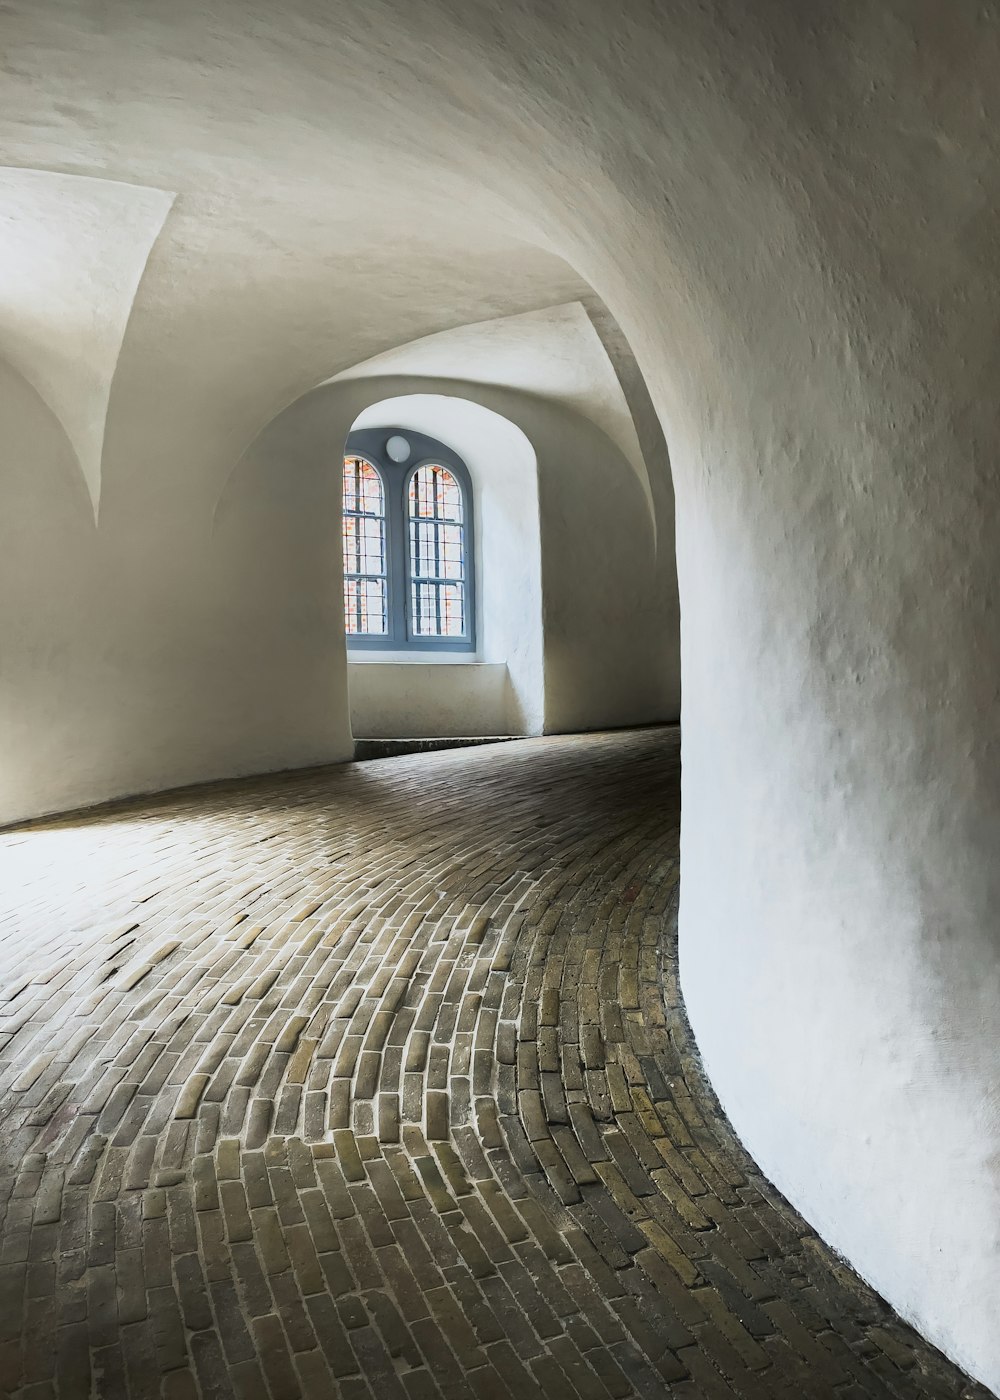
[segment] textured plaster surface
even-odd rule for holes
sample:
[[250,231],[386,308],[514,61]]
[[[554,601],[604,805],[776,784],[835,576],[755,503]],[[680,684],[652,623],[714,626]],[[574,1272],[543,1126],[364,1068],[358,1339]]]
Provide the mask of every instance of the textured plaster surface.
[[723,1105],[765,1171],[832,1243],[931,1339],[995,1389],[1000,1388],[998,1172],[1000,808],[997,792],[997,497],[999,6],[891,1],[818,7],[777,0],[477,5],[441,0],[235,1],[162,7],[19,0],[5,8],[1,135],[7,163],[178,192],[134,299],[108,406],[102,465],[100,550],[79,504],[67,442],[29,384],[15,375],[3,520],[3,805],[9,815],[141,786],[344,753],[344,678],[311,656],[290,608],[284,652],[253,661],[247,642],[269,607],[268,572],[300,567],[303,590],[321,581],[291,525],[264,532],[262,502],[238,541],[212,536],[212,512],[234,463],[272,418],[316,382],[393,346],[458,325],[582,298],[591,286],[628,337],[669,443],[677,505],[685,732],[681,972],[694,1028]]

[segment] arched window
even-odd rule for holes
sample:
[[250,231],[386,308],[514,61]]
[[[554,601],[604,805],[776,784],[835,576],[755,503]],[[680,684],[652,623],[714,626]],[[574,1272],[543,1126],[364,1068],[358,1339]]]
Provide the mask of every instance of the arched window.
[[348,635],[386,636],[388,632],[388,587],[385,504],[382,481],[376,468],[362,457],[350,455],[344,461],[343,504],[343,537],[345,613],[345,628]]
[[344,511],[343,515],[345,616],[348,645],[351,649],[468,651],[475,650],[475,589],[472,481],[462,460],[443,444],[406,428],[358,429],[347,440],[344,462]]
[[408,493],[411,628],[415,635],[426,637],[462,637],[465,629],[465,534],[462,490],[455,476],[444,466],[428,464],[418,467],[411,476]]

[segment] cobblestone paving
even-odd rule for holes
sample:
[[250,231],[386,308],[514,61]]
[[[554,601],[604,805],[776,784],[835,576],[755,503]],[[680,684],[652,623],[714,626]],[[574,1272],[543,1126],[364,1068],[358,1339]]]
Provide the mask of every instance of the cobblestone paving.
[[678,996],[673,935],[678,866],[678,736],[672,730],[501,745],[190,790],[0,835],[0,1144],[0,1390],[18,1397],[347,1397],[354,1400],[562,1397],[840,1397],[983,1397],[835,1260],[741,1152],[702,1077]]

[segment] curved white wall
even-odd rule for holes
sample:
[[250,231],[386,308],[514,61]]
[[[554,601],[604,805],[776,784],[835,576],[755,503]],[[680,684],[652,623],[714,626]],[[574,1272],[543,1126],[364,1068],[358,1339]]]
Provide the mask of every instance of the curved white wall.
[[[337,581],[302,545],[311,532],[254,455],[213,537],[211,513],[235,462],[273,416],[323,376],[432,331],[584,296],[571,264],[611,309],[634,348],[670,443],[677,495],[685,715],[682,972],[695,1029],[724,1104],[765,1170],[893,1304],[975,1374],[1000,1389],[998,1190],[1000,1009],[997,631],[1000,264],[996,253],[998,4],[804,6],[797,0],[676,0],[670,4],[511,0],[501,10],[434,0],[227,0],[160,11],[108,0],[99,26],[56,0],[17,0],[7,7],[0,133],[12,163],[178,192],[135,292],[107,404],[97,536],[64,435],[23,377],[8,376],[4,474],[2,814],[10,816],[142,786],[341,753],[342,673],[310,660],[307,625],[268,594],[268,574],[288,566],[315,598]],[[252,654],[261,618],[286,650]],[[101,316],[105,293],[95,282],[71,293]],[[313,480],[300,484],[318,509],[336,505]]]

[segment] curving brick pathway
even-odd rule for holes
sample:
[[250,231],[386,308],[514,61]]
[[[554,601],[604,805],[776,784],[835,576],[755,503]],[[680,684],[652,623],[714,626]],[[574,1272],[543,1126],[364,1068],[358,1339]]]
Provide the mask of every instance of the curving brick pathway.
[[352,1400],[566,1397],[787,1397],[796,1400],[985,1396],[902,1324],[830,1254],[741,1152],[702,1077],[678,996],[675,955],[679,742],[674,730],[525,742],[203,787],[0,835],[0,1211],[0,1391],[19,1397],[347,1397]]

